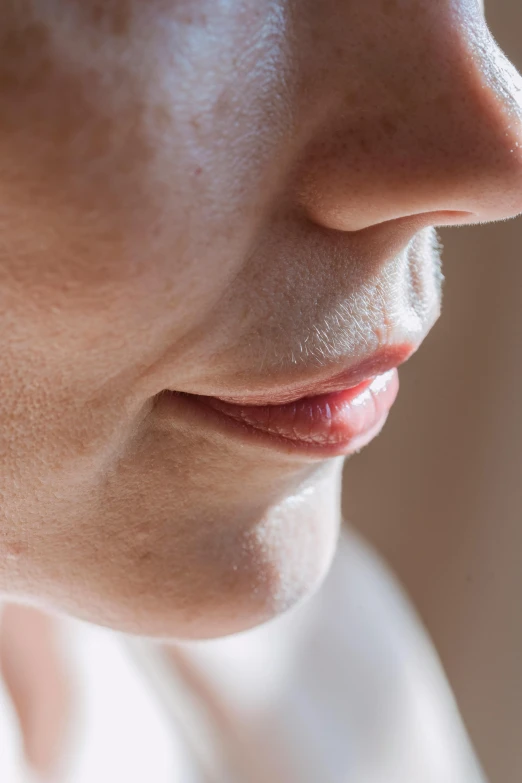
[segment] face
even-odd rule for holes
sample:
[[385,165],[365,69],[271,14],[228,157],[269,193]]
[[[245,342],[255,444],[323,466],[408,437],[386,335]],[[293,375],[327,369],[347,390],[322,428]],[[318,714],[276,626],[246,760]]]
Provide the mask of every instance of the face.
[[161,637],[215,636],[250,627],[289,608],[317,586],[330,563],[338,529],[340,474],[344,457],[366,443],[381,427],[396,391],[394,367],[416,349],[438,316],[440,275],[434,226],[485,221],[513,216],[522,210],[522,84],[491,38],[476,0],[110,0],[3,0],[0,63],[1,130],[0,363],[0,590],[119,629]]

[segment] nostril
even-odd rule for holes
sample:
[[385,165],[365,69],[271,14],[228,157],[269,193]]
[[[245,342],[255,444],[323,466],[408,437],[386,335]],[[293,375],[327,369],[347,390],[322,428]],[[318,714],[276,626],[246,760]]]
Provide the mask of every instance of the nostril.
[[410,223],[417,231],[425,227],[432,226],[436,227],[441,226],[467,225],[483,221],[479,214],[471,211],[461,210],[434,210],[432,211],[413,212],[409,215],[402,215],[396,218],[389,219],[373,225],[389,224],[399,222],[404,225]]
[[436,210],[432,211],[412,212],[408,214],[401,214],[380,220],[370,221],[366,223],[352,224],[342,220],[332,220],[324,219],[322,215],[320,219],[310,214],[305,214],[306,219],[311,223],[330,232],[338,232],[354,236],[379,227],[387,227],[393,224],[399,224],[409,230],[418,231],[428,226],[441,227],[448,226],[467,225],[484,222],[484,218],[477,213],[463,210]]
[[437,226],[465,225],[476,222],[480,222],[480,216],[470,211],[465,211],[445,210],[433,213],[433,222],[430,218],[430,225]]

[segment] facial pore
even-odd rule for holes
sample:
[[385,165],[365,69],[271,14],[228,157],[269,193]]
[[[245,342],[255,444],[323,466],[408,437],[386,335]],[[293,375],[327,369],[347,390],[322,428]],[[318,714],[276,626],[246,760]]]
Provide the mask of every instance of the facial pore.
[[216,636],[253,626],[294,605],[317,586],[330,563],[339,525],[340,458],[314,460],[241,441],[173,404],[168,418],[158,412],[163,390],[214,396],[266,393],[340,371],[394,344],[418,345],[439,314],[440,269],[433,226],[481,222],[513,216],[522,210],[521,80],[491,38],[476,0],[59,0],[1,0],[0,59],[1,128],[0,365],[0,590],[125,631],[164,637]]

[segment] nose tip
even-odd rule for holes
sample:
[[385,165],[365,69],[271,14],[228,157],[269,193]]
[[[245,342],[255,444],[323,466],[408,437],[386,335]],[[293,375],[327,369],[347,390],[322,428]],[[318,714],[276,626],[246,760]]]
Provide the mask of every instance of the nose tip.
[[[299,189],[301,202],[310,218],[324,227],[351,232],[400,218],[430,214],[433,225],[480,223],[512,217],[522,212],[522,78],[494,41],[483,20],[474,18],[472,23],[457,25],[433,37],[423,57],[412,42],[410,53],[404,51],[395,71],[383,74],[379,85],[376,80],[367,84],[357,111],[343,112],[343,118],[331,116],[308,148],[303,159]],[[411,59],[405,68],[404,59]]]
[[[470,81],[472,82],[471,99],[474,103],[474,112],[470,114],[468,122],[471,126],[469,132],[470,149],[468,155],[470,170],[470,192],[466,197],[471,211],[476,215],[475,223],[513,217],[522,212],[522,77],[487,32],[487,40],[482,46],[476,45],[478,51],[472,61],[473,68]],[[477,186],[474,193],[470,193],[473,173]],[[479,125],[475,128],[471,127],[474,118]]]

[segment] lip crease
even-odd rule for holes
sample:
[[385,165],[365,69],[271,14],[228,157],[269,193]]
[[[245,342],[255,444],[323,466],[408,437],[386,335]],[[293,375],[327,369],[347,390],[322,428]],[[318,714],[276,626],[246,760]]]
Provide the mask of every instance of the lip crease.
[[396,368],[408,360],[418,347],[408,343],[391,346],[387,346],[361,362],[329,377],[325,377],[276,388],[271,391],[232,395],[221,395],[213,397],[200,395],[200,399],[214,400],[241,406],[274,406],[297,402],[305,398],[310,398],[335,392],[347,390]]
[[269,446],[303,452],[320,458],[346,455],[362,448],[380,431],[395,400],[399,388],[397,366],[407,360],[416,347],[409,345],[387,347],[355,366],[333,376],[271,392],[224,398],[199,395],[186,395],[205,410],[211,412],[243,437],[254,437]]

